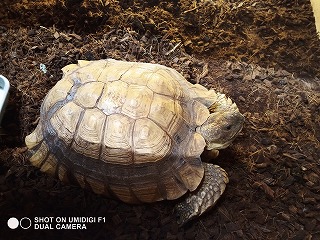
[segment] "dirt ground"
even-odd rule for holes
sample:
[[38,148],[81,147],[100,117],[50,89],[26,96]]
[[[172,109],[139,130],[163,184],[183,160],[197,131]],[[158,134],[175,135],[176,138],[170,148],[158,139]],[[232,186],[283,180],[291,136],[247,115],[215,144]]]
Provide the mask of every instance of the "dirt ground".
[[[0,239],[227,239],[320,239],[320,66],[320,42],[316,36],[311,6],[308,0],[280,1],[271,0],[261,1],[246,0],[158,1],[128,0],[124,1],[106,0],[51,0],[41,1],[19,0],[2,0],[0,4],[0,73],[10,80],[11,86],[9,102],[0,133]],[[212,161],[221,166],[229,173],[230,181],[223,196],[210,212],[182,227],[178,226],[172,211],[175,203],[167,201],[151,204],[133,206],[99,196],[75,186],[66,185],[32,167],[26,158],[24,137],[34,129],[38,121],[40,104],[46,93],[62,76],[61,68],[80,59],[94,60],[108,57],[125,60],[158,63],[175,68],[185,76],[187,80],[225,93],[235,101],[246,118],[244,127],[240,135],[230,147],[220,152],[220,156]],[[33,219],[40,216],[46,217],[81,216],[105,216],[106,222],[87,224],[87,230],[37,230],[9,229],[6,222],[11,217]]]

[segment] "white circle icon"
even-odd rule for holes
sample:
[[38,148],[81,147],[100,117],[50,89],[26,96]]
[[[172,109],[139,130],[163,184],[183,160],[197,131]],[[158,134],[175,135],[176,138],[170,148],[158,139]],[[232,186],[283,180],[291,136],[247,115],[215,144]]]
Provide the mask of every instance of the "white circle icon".
[[8,219],[7,223],[8,227],[12,229],[16,229],[19,225],[19,220],[17,218],[13,217],[9,218],[11,219]]
[[20,223],[20,227],[23,229],[29,229],[31,225],[31,219],[27,217],[23,217],[22,219],[21,217]]

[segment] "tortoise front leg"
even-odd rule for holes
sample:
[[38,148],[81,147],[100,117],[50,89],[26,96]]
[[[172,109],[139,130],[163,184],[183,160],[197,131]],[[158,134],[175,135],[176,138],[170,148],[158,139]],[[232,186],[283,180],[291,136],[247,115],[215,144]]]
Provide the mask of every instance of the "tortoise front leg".
[[207,163],[203,163],[204,171],[204,176],[203,180],[198,188],[194,192],[190,192],[183,200],[183,201],[176,205],[175,209],[178,220],[178,224],[182,225],[195,217],[199,216],[213,207],[224,191],[227,183],[229,182],[227,174],[224,169],[219,166]]

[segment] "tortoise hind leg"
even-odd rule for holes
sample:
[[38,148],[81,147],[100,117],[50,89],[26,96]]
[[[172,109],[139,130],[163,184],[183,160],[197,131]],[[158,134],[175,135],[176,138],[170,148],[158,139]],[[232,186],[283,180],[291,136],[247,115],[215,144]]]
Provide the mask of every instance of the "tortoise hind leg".
[[195,217],[199,216],[208,210],[213,207],[224,191],[228,181],[227,173],[220,167],[216,165],[205,163],[203,163],[204,169],[205,171],[203,180],[198,189],[193,192],[190,192],[183,201],[176,205],[175,209],[177,216],[179,225],[182,225]]

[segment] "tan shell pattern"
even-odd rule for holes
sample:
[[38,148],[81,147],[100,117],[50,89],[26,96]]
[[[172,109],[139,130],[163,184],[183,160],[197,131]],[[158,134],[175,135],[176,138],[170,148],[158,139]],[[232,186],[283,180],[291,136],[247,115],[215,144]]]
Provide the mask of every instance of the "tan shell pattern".
[[190,97],[188,93],[189,87],[194,85],[188,83],[178,72],[170,68],[156,64],[116,61],[112,59],[93,61],[80,61],[76,64],[69,65],[63,68],[64,76],[50,91],[42,104],[40,115],[40,121],[35,131],[26,137],[26,143],[30,151],[30,160],[33,165],[40,167],[42,171],[56,175],[63,181],[75,181],[83,187],[92,189],[96,193],[117,198],[125,202],[133,203],[138,202],[151,202],[167,199],[175,199],[190,191],[195,190],[202,180],[204,171],[201,163],[200,156],[205,146],[205,142],[202,136],[195,132],[195,128],[205,122],[209,115],[207,107]]

